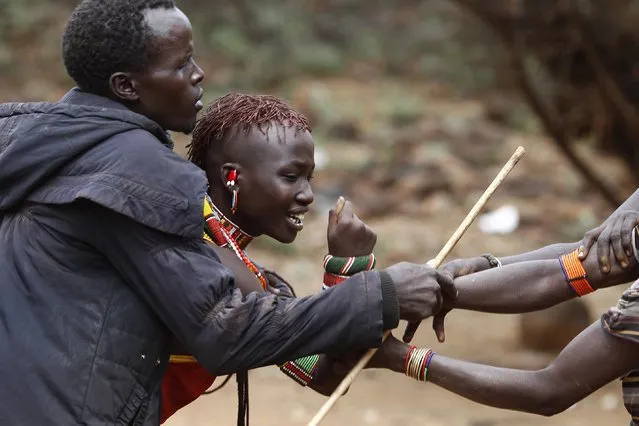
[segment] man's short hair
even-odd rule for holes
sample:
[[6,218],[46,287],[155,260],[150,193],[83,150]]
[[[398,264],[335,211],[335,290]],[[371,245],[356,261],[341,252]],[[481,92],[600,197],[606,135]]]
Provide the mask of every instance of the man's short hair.
[[143,72],[149,64],[154,54],[154,47],[151,42],[151,32],[145,20],[144,14],[146,10],[160,8],[171,9],[176,7],[174,0],[83,0],[76,8],[69,19],[62,39],[62,49],[64,64],[69,75],[81,89],[95,94],[106,95],[109,91],[109,77],[116,72]]

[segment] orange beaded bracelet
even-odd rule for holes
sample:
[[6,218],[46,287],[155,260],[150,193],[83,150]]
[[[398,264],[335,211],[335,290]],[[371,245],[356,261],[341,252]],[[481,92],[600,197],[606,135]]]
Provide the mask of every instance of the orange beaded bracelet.
[[565,277],[568,284],[575,292],[580,297],[595,291],[588,281],[586,272],[581,262],[578,257],[578,249],[567,254],[560,256],[560,263]]

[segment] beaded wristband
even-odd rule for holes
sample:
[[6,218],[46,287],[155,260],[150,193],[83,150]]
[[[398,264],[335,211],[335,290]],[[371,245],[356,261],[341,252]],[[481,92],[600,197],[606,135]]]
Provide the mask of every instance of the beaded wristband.
[[427,359],[425,367],[424,379],[427,383],[428,379],[428,375],[431,362],[436,353],[432,351],[430,351],[430,353]]
[[313,378],[317,370],[319,359],[319,355],[312,355],[304,357],[291,361],[287,362],[280,366],[280,370],[298,383],[303,386],[307,386]]
[[374,254],[364,256],[352,257],[338,257],[327,254],[324,258],[323,266],[327,272],[340,275],[353,275],[357,273],[370,270],[374,268],[376,261]]
[[560,256],[560,264],[566,280],[568,284],[573,290],[580,297],[595,291],[587,280],[586,272],[581,262],[578,257],[578,250],[575,250],[567,254]]
[[[316,372],[319,361],[319,355],[312,355],[300,358],[294,361],[290,361],[280,366],[281,371],[301,385],[306,387],[312,380]],[[325,273],[324,276],[324,283],[321,290],[325,290],[344,281],[348,277]]]
[[350,277],[346,276],[340,275],[330,273],[325,271],[323,279],[323,284],[322,289],[324,290],[332,287],[341,283]]
[[428,368],[433,356],[435,353],[430,349],[419,348],[411,347],[407,353],[405,361],[405,375],[406,375],[420,381],[426,382],[428,377]]

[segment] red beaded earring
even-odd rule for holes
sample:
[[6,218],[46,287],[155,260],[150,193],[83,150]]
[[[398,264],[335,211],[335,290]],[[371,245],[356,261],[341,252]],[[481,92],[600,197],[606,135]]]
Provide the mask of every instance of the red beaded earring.
[[231,211],[234,215],[237,210],[238,198],[239,188],[237,185],[237,172],[235,169],[231,169],[227,175],[227,179],[226,186],[232,193],[231,206]]

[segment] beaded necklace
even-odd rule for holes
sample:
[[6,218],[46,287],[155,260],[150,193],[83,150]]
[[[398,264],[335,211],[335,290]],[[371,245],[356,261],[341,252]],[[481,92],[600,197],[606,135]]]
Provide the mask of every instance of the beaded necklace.
[[213,203],[208,194],[205,199],[204,208],[205,225],[204,228],[204,237],[219,246],[229,248],[240,258],[250,271],[254,273],[260,282],[263,289],[268,289],[268,281],[253,262],[249,259],[244,250],[245,247],[252,241],[253,237],[245,233],[236,225],[225,217]]

